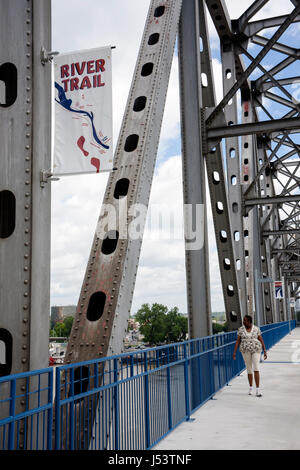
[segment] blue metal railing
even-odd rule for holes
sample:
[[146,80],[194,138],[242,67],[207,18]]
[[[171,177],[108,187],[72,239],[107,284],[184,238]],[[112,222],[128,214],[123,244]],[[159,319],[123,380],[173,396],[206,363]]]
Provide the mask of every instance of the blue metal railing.
[[0,449],[24,449],[29,448],[35,450],[42,450],[51,449],[53,415],[53,368],[18,374],[0,378],[0,415],[2,418],[0,421]]
[[[0,449],[102,449],[113,450],[148,449],[152,447],[168,433],[182,422],[188,419],[192,413],[245,368],[241,353],[237,353],[236,362],[231,359],[237,335],[236,331],[212,336],[120,355],[91,361],[57,367],[55,371],[55,400],[53,400],[54,372],[52,368],[0,378]],[[261,326],[263,337],[268,350],[296,326],[296,321]]]

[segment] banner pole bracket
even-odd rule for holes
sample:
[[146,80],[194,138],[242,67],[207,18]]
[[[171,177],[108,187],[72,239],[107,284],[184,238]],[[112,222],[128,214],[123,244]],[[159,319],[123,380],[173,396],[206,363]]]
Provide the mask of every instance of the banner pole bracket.
[[44,46],[42,46],[41,51],[40,58],[41,56],[41,61],[42,65],[44,65],[49,62],[52,62],[54,56],[59,54],[59,52],[57,51],[52,51],[50,52],[46,50]]
[[43,188],[45,187],[45,183],[47,183],[50,181],[57,181],[61,178],[53,177],[53,172],[52,174],[51,169],[48,170],[41,170],[40,173],[40,184],[41,188]]

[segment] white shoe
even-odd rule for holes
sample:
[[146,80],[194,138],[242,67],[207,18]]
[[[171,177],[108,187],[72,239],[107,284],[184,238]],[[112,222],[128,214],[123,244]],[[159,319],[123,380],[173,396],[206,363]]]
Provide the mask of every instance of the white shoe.
[[252,395],[253,391],[252,387],[250,387],[249,390],[248,395]]
[[258,389],[256,389],[256,397],[262,397],[263,396],[261,391],[258,387]]

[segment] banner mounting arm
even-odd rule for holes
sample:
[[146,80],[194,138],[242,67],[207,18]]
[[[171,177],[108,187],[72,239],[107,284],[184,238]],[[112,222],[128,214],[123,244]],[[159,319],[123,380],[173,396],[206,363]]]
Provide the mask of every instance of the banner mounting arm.
[[59,52],[57,51],[50,51],[50,52],[46,50],[44,46],[42,46],[41,51],[41,55],[40,53],[41,58],[41,62],[43,66],[44,65],[49,62],[52,62],[54,56],[59,54]]

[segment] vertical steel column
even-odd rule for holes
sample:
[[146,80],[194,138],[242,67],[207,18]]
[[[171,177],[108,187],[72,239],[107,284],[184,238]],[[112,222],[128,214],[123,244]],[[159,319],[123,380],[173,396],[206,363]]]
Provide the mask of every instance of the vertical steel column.
[[[42,47],[49,51],[51,47],[51,2],[44,0],[1,0],[0,35],[0,79],[6,93],[1,98],[0,108],[1,120],[0,132],[1,146],[0,197],[0,311],[0,340],[5,344],[5,364],[0,364],[0,375],[6,375],[48,366],[48,350],[50,298],[50,183],[43,188],[40,184],[40,171],[51,167],[50,143],[51,139],[51,70],[49,64],[43,65],[41,61],[41,51]],[[25,411],[26,404],[24,399],[18,398],[16,405],[17,412]],[[19,381],[16,392],[18,396],[25,391],[25,384]]]
[[[205,131],[204,146],[205,160],[209,187],[212,211],[215,232],[223,294],[228,328],[231,330],[237,329],[241,324],[242,320],[240,300],[240,294],[238,286],[237,269],[238,265],[234,253],[234,234],[231,226],[230,213],[223,161],[222,145],[218,142],[207,142]],[[200,44],[202,45],[202,49],[200,53],[201,63],[201,81],[202,101],[203,107],[201,117],[205,120],[206,111],[216,106],[215,82],[213,78],[214,72],[212,65],[209,37],[206,14],[203,2],[199,1]],[[221,121],[223,117],[221,114]]]
[[[274,323],[274,295],[269,283],[262,283],[263,299],[263,313],[264,311],[263,320],[264,323]],[[260,249],[261,260],[262,277],[272,278],[271,265],[271,253],[270,238],[261,239],[260,238],[261,245]],[[267,166],[260,178],[259,182],[261,197],[274,196],[274,189],[271,175],[270,168]],[[258,171],[264,165],[267,158],[264,143],[261,138],[257,138]],[[264,219],[270,212],[271,206],[263,205],[260,211],[260,225],[261,227]],[[270,227],[270,219],[267,226]]]
[[[203,106],[202,101],[200,75],[201,71],[200,64],[199,21],[198,0],[192,0],[183,3],[179,29],[179,69],[182,148],[183,182],[184,205],[192,205],[194,209],[197,204],[203,206],[203,245],[197,249],[186,249],[186,267],[189,325],[189,337],[193,338],[210,335],[212,330],[211,321],[211,311],[207,225],[207,215],[204,160],[202,143],[203,139],[203,129],[201,129],[201,115],[200,111]],[[189,218],[188,223],[192,223]]]
[[[241,309],[243,314],[247,313],[246,290],[246,279],[243,273],[245,273],[245,258],[244,235],[242,211],[241,183],[240,176],[240,160],[239,137],[226,138],[226,159],[229,215],[230,219],[236,268]],[[221,49],[223,83],[223,91],[224,97],[234,84],[236,80],[236,57],[233,43],[229,41],[220,43]],[[224,112],[227,124],[232,125],[238,123],[237,102],[236,94],[226,106]]]
[[[254,279],[253,256],[253,218],[254,220],[253,209],[244,216],[244,229],[247,233],[247,237],[245,237],[245,268],[247,291],[247,310],[249,315],[253,315],[254,299]],[[253,156],[254,148],[253,136],[250,135],[242,137],[241,151],[242,163],[241,167],[242,171],[241,177],[242,191],[245,189],[254,178],[255,173],[254,164],[255,160]],[[246,93],[241,93],[242,105],[242,123],[252,122],[253,118],[253,111],[250,96]]]

